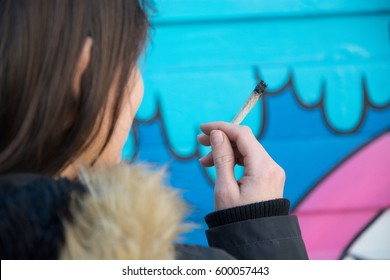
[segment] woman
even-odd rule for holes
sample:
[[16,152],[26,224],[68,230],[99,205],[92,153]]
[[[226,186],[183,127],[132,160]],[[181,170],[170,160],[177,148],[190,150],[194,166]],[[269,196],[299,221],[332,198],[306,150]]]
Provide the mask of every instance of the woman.
[[[144,47],[148,31],[147,4],[136,0],[0,0],[0,55],[0,254],[2,259],[209,259],[247,259],[251,258],[280,259],[307,258],[296,217],[288,215],[289,201],[282,198],[285,177],[282,169],[272,160],[253,135],[249,128],[221,122],[202,125],[203,134],[197,138],[202,145],[211,145],[213,153],[199,160],[203,166],[216,166],[217,176],[214,190],[216,211],[205,217],[210,229],[206,233],[211,248],[174,244],[178,234],[189,228],[181,222],[186,209],[175,191],[162,185],[162,172],[152,173],[119,162],[122,149],[143,95],[143,82],[136,63]],[[245,166],[245,176],[237,183],[233,173],[235,163]]]

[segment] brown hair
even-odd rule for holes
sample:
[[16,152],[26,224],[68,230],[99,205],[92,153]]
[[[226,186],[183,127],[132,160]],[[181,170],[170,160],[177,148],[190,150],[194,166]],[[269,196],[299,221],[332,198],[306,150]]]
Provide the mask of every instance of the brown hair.
[[[120,73],[112,116],[112,122],[102,151],[110,139],[120,110],[127,82],[146,41],[149,22],[147,17],[145,1],[139,0],[0,0],[0,174],[15,172],[38,172],[49,175],[57,174],[85,149],[89,146],[96,135],[102,122],[102,112],[107,109],[108,93],[116,74]],[[82,77],[79,93],[75,93],[72,87],[77,63],[87,36],[92,37],[93,43],[89,65]]]

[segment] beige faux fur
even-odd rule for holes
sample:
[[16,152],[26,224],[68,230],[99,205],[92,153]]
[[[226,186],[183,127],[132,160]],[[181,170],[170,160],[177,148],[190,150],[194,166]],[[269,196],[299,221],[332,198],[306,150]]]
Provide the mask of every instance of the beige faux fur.
[[176,191],[163,185],[164,172],[147,172],[141,167],[132,167],[123,163],[113,167],[96,167],[83,170],[80,177],[81,181],[88,187],[90,193],[82,198],[78,197],[73,198],[72,204],[73,222],[65,225],[66,242],[61,255],[61,259],[174,259],[174,254],[173,242],[179,234],[189,228],[181,223],[186,211],[186,206],[179,197]]

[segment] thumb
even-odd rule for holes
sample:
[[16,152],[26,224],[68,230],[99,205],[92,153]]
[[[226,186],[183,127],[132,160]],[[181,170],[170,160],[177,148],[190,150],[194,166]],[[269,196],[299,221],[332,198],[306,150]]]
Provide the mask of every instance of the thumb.
[[235,157],[233,149],[229,140],[225,133],[219,130],[213,130],[210,134],[210,139],[214,164],[216,168],[216,188],[220,187],[225,188],[233,187],[237,187],[237,183],[234,174]]

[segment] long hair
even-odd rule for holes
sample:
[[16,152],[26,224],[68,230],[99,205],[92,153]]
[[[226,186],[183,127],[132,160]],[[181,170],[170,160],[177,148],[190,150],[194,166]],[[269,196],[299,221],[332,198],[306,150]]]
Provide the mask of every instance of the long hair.
[[[98,133],[108,101],[108,93],[114,81],[119,78],[115,93],[114,108],[109,110],[112,122],[100,154],[109,141],[121,108],[127,83],[147,38],[149,23],[146,9],[150,5],[143,0],[0,0],[0,174],[18,172],[37,172],[48,175],[57,175],[75,158],[88,148]],[[93,41],[89,65],[82,77],[79,93],[72,88],[77,63],[87,36],[91,37]]]

